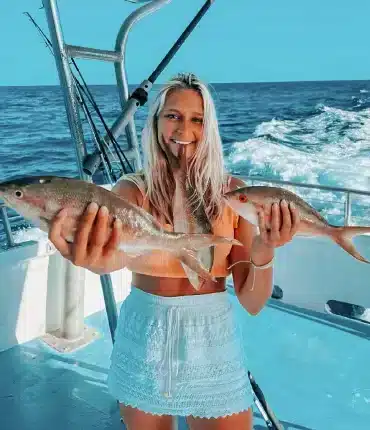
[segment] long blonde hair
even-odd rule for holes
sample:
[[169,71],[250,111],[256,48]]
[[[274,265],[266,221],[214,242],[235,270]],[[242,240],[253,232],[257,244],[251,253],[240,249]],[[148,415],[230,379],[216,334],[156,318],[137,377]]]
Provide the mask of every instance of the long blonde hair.
[[181,89],[192,89],[196,91],[202,96],[204,113],[203,126],[203,136],[202,141],[198,143],[194,154],[190,161],[188,168],[188,184],[193,191],[192,200],[196,207],[202,204],[207,217],[211,221],[219,217],[222,213],[224,202],[222,198],[222,193],[226,178],[226,171],[224,165],[222,146],[214,102],[208,87],[192,73],[178,75],[169,80],[160,90],[151,106],[142,135],[142,146],[144,158],[144,168],[143,173],[146,185],[147,198],[158,213],[163,215],[169,223],[173,224],[172,205],[172,199],[174,194],[175,182],[168,160],[158,141],[158,117],[165,104],[167,94],[172,90]]

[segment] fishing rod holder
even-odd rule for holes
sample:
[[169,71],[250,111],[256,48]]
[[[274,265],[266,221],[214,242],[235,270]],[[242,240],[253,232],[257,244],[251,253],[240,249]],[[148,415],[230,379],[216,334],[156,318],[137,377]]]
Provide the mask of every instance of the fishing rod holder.
[[[146,80],[138,87],[134,91],[125,104],[121,113],[112,126],[110,132],[112,136],[116,139],[121,136],[125,128],[130,122],[138,108],[146,103],[148,99],[148,92],[152,87],[152,83]],[[86,156],[84,160],[83,167],[84,172],[89,175],[93,175],[101,163],[101,153],[97,148],[93,153]],[[106,145],[109,145],[111,141],[111,136],[107,134],[103,140]]]

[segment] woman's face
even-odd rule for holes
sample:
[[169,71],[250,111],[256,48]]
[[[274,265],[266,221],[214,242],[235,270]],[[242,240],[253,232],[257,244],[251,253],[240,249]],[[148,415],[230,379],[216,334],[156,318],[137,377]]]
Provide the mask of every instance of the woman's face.
[[162,110],[159,115],[158,122],[158,139],[161,146],[169,156],[173,155],[177,160],[181,155],[185,155],[187,160],[194,154],[197,144],[202,140],[203,134],[203,102],[202,97],[197,91],[189,89],[177,89],[169,92]]

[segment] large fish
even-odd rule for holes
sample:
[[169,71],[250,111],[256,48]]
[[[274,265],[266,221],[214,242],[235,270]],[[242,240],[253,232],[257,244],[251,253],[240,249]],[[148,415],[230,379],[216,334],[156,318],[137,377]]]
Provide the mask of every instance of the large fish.
[[122,222],[121,242],[118,248],[131,256],[136,256],[145,254],[155,250],[161,250],[168,251],[193,271],[203,278],[209,280],[215,280],[198,260],[196,254],[198,249],[224,243],[242,244],[236,240],[208,234],[188,234],[167,232],[154,217],[141,208],[120,197],[114,193],[94,184],[77,179],[49,176],[18,179],[0,184],[0,199],[3,199],[6,205],[14,209],[20,214],[38,224],[41,229],[48,233],[51,221],[62,208],[68,208],[68,214],[63,235],[68,241],[73,242],[74,235],[80,217],[90,202],[94,202],[101,206],[105,206],[109,209],[110,225],[112,225],[115,218],[119,218]]
[[[319,214],[316,210],[301,198],[291,191],[282,188],[269,186],[246,186],[234,190],[224,194],[227,203],[232,207],[234,211],[254,225],[258,225],[258,212],[264,206],[268,206],[275,202],[280,203],[283,199],[288,203],[292,202],[298,210],[300,218],[299,228],[297,232],[298,235],[315,236],[326,236],[330,238],[355,258],[363,262],[370,263],[356,249],[351,241],[354,236],[366,233],[370,233],[370,227],[354,226],[335,226],[328,223],[324,217]],[[270,219],[267,219],[266,227],[271,228]]]
[[[175,170],[174,177],[176,186],[175,189],[173,203],[173,219],[175,232],[190,233],[199,233],[212,234],[212,226],[206,215],[204,207],[202,203],[192,202],[192,198],[193,190],[187,180],[187,170],[186,145],[181,145],[179,154],[180,158],[180,170]],[[206,270],[210,271],[212,267],[214,258],[214,248],[208,247],[197,251],[197,257]],[[201,286],[198,274],[184,264],[182,264],[189,280],[195,289],[199,290]]]

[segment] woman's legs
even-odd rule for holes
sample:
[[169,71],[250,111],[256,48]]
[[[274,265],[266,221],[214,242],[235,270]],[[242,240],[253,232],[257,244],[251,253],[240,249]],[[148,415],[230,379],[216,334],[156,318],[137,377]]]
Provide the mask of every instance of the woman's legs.
[[187,418],[187,422],[190,430],[253,430],[253,419],[252,408],[250,408],[246,411],[228,416],[219,418],[196,418],[191,416]]
[[142,411],[136,408],[126,406],[120,403],[119,406],[120,408],[120,412],[127,430],[142,430],[146,429],[155,430],[177,430],[173,425],[174,420],[172,416],[168,415],[153,415]]

